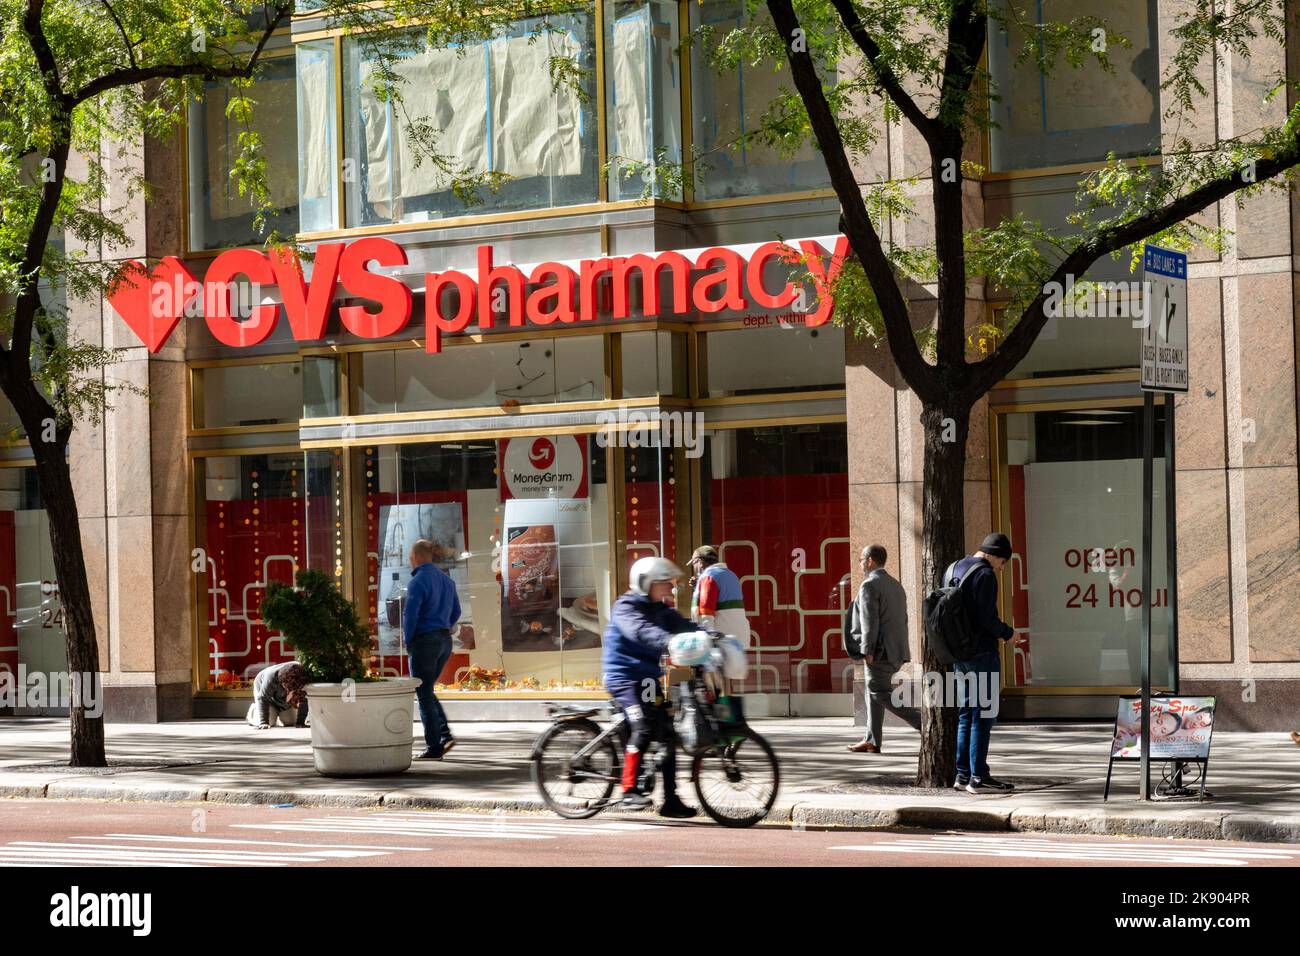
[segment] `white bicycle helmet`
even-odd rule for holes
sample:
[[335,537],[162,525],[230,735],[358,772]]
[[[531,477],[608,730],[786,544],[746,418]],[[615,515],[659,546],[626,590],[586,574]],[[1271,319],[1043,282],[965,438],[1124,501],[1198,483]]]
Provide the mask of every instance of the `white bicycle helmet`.
[[645,557],[634,562],[629,572],[629,589],[639,595],[648,595],[651,584],[658,581],[672,580],[683,577],[683,571],[670,560],[660,557]]

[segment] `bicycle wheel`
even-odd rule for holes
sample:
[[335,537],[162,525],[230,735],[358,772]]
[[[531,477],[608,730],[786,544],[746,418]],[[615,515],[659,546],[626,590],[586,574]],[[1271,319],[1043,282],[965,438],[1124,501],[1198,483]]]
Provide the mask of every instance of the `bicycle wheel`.
[[535,748],[532,760],[531,775],[547,807],[562,817],[576,819],[594,816],[607,806],[620,770],[619,754],[612,737],[607,737],[594,747],[583,753],[601,734],[600,727],[590,720],[565,720],[555,724],[545,732]]
[[694,759],[692,775],[696,793],[701,805],[710,817],[723,826],[740,828],[754,825],[766,816],[775,802],[779,786],[779,768],[775,754],[766,740],[749,727],[727,730],[723,741],[716,746],[697,753]]

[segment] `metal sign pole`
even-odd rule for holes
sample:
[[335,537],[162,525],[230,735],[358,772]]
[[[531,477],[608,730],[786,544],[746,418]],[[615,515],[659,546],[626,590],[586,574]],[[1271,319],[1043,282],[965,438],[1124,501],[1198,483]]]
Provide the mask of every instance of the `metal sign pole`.
[[1153,543],[1153,459],[1154,395],[1152,391],[1144,391],[1143,414],[1143,490],[1142,557],[1141,674],[1141,761],[1140,800],[1150,800],[1150,712],[1151,690],[1151,607]]

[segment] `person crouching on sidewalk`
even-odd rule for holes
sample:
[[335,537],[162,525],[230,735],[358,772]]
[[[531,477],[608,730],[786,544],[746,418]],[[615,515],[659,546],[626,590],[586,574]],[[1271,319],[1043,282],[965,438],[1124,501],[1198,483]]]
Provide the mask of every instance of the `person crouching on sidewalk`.
[[305,727],[308,716],[308,706],[306,690],[309,676],[305,668],[296,661],[289,661],[267,667],[258,673],[254,679],[253,692],[254,699],[247,716],[248,723],[258,729],[268,729],[283,715],[287,718],[296,710],[295,728]]

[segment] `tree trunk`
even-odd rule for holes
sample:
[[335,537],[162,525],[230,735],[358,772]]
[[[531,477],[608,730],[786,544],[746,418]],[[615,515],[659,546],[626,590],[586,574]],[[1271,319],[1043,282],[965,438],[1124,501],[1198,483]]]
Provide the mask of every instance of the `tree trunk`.
[[[937,586],[944,569],[964,555],[964,477],[970,408],[925,405],[921,417],[924,434],[922,569],[922,594]],[[932,788],[949,788],[955,780],[956,711],[942,695],[945,682],[941,679],[933,686],[931,675],[944,675],[947,668],[933,653],[927,642],[923,653],[923,698],[921,744],[916,786]]]
[[47,517],[65,630],[68,672],[75,677],[70,684],[74,691],[69,707],[71,739],[70,767],[106,767],[103,719],[103,698],[96,635],[80,532],[78,512],[66,454],[67,432],[60,429],[55,441],[44,442],[40,430],[31,431],[29,426],[29,439],[35,458],[42,505]]

